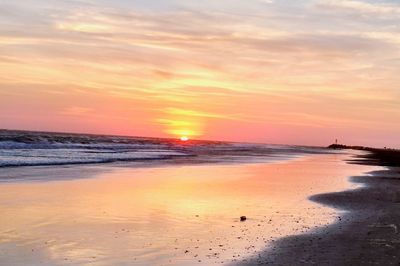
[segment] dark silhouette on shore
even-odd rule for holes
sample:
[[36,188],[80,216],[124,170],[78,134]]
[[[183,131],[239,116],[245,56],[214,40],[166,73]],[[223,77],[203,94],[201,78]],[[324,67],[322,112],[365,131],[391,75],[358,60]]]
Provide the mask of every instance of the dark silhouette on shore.
[[383,149],[377,148],[358,146],[351,146],[340,144],[332,144],[327,148],[332,149],[346,149],[361,150],[369,152],[369,154],[361,156],[359,162],[364,164],[366,163],[371,165],[392,166],[400,166],[400,150],[396,149],[384,148]]

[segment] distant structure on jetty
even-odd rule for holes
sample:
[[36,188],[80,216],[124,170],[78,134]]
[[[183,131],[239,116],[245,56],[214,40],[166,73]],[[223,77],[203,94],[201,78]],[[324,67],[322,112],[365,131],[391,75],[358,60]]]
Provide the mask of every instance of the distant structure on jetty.
[[340,144],[334,143],[336,144],[332,144],[327,147],[330,149],[346,149],[363,150],[370,150],[375,148],[366,147],[362,146],[350,146],[342,144]]
[[359,156],[362,160],[355,159],[353,162],[366,163],[375,165],[388,166],[396,166],[400,167],[400,149],[393,149],[385,147],[386,148],[375,148],[359,146],[351,146],[340,144],[335,143],[328,146],[329,149],[346,149],[361,150],[369,152],[368,154]]
[[[342,144],[340,144],[338,143],[338,139],[335,139],[335,143],[328,146],[329,149],[350,149],[361,150],[365,150],[374,149],[372,148],[360,146],[350,146]],[[386,150],[386,147],[385,148]]]
[[399,151],[398,149],[394,149],[386,147],[382,148],[376,148],[360,146],[351,146],[342,144],[338,144],[337,142],[334,144],[332,144],[328,146],[328,149],[343,150],[343,149],[360,150],[371,151],[382,150],[395,151]]

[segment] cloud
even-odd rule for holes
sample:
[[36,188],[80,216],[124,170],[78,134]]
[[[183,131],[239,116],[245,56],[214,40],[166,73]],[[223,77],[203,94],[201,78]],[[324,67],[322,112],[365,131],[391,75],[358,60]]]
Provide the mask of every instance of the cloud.
[[229,119],[231,118],[225,115],[218,114],[207,112],[195,110],[182,109],[178,108],[169,107],[163,110],[163,111],[168,114],[175,116],[193,117],[212,118],[216,118]]
[[356,12],[365,15],[400,15],[400,5],[396,4],[380,3],[373,3],[364,1],[348,0],[323,0],[318,3],[322,6],[328,8],[334,8],[338,10]]
[[[40,87],[64,93],[59,102],[67,95],[84,98],[84,92],[72,93],[72,89],[83,88],[88,91],[110,96],[109,104],[140,113],[134,123],[142,123],[146,119],[171,130],[184,130],[177,127],[191,126],[200,132],[204,132],[205,120],[226,123],[268,123],[261,117],[269,117],[272,124],[311,124],[329,127],[330,121],[347,125],[360,120],[357,113],[360,106],[375,106],[389,115],[381,120],[375,115],[372,107],[363,110],[378,123],[382,120],[397,121],[396,105],[398,101],[400,41],[397,25],[400,5],[355,1],[308,0],[304,1],[253,1],[245,4],[241,1],[203,1],[199,3],[167,0],[162,4],[120,1],[61,1],[57,5],[47,0],[36,0],[25,4],[17,2],[0,5],[0,88],[10,91],[22,88],[32,94],[48,95]],[[83,102],[75,103],[71,100],[68,108],[61,112],[66,116],[93,115]],[[95,110],[101,108],[94,103],[89,107]],[[327,110],[326,105],[339,112]],[[50,109],[52,103],[45,103]],[[184,118],[177,123],[177,117]],[[346,121],[345,114],[351,117]]]
[[75,116],[79,116],[86,115],[92,113],[93,113],[94,110],[91,108],[76,106],[72,106],[64,109],[60,112],[62,115]]

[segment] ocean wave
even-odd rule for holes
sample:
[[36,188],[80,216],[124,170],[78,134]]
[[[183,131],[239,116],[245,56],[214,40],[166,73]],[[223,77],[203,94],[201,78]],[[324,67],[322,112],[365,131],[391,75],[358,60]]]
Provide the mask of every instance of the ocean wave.
[[26,151],[11,152],[5,151],[0,151],[0,167],[23,166],[57,165],[78,164],[103,163],[136,161],[141,160],[141,161],[148,160],[162,160],[188,156],[188,155],[181,153],[168,151],[166,152],[159,151],[153,152],[148,151],[119,153],[87,153],[84,151],[67,151],[61,150],[44,153],[34,150],[26,154]]
[[185,143],[171,139],[144,138],[132,137],[77,134],[19,131],[0,130],[0,167],[79,164],[102,163],[159,160],[190,158],[193,162],[196,157],[200,162],[208,161],[213,162],[264,159],[272,160],[293,158],[301,154],[327,153],[327,149],[293,146],[223,142],[209,141],[192,141]]

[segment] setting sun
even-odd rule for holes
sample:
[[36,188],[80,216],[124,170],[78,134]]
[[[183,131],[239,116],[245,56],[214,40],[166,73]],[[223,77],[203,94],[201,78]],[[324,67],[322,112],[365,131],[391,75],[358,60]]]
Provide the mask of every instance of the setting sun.
[[181,136],[180,139],[182,141],[187,141],[190,139],[186,136]]

